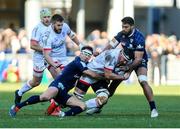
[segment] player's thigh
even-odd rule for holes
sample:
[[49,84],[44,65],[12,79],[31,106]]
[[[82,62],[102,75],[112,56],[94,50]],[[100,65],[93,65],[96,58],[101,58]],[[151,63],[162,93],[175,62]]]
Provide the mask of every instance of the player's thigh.
[[54,97],[58,94],[58,88],[54,87],[49,87],[47,90],[40,95],[40,99],[45,100],[49,100]]

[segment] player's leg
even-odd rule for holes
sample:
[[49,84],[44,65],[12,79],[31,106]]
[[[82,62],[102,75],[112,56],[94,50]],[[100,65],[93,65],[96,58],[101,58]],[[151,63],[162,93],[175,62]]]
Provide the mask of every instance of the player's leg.
[[47,101],[54,97],[58,94],[59,89],[58,88],[58,80],[57,82],[56,80],[52,82],[47,90],[40,95],[36,95],[32,96],[26,100],[20,103],[17,103],[14,107],[14,105],[12,106],[9,112],[10,116],[14,117],[19,110],[23,107],[29,105],[35,104],[41,102]]
[[78,99],[83,100],[84,96],[87,92],[88,88],[89,90],[90,84],[83,83],[82,81],[78,81],[76,87],[75,85],[74,93],[73,93]]
[[24,93],[25,93],[33,88],[37,86],[41,83],[43,71],[39,72],[40,73],[35,72],[38,74],[34,74],[32,79],[27,81],[20,89],[15,91],[15,101],[14,99],[15,104],[20,103],[22,97]]
[[158,116],[158,112],[157,111],[155,102],[153,97],[153,93],[152,89],[149,85],[147,79],[148,81],[147,76],[147,68],[145,67],[138,67],[136,71],[137,77],[138,75],[138,80],[143,89],[144,95],[145,95],[147,100],[149,103],[150,108],[151,112],[151,117],[156,117]]
[[[67,66],[67,62],[68,62],[66,58],[63,59],[55,57],[54,59],[53,57],[54,62],[57,64],[59,64],[59,68],[57,69],[56,69],[53,67],[49,65],[47,65],[47,67],[49,71],[54,79],[61,73],[65,66],[66,64]],[[51,99],[50,104],[47,109],[45,113],[45,114],[55,116],[57,116],[58,112],[62,109],[61,108],[54,100],[55,99]]]
[[117,88],[120,84],[122,81],[123,80],[112,80],[112,81],[109,86],[108,88],[109,94],[110,92],[109,97],[112,97],[114,94]]
[[43,72],[45,68],[44,62],[42,56],[34,56],[33,59],[33,77],[32,79],[27,81],[20,89],[15,91],[15,104],[19,103],[21,100],[23,94],[35,87],[39,85],[41,82],[43,74]]
[[109,82],[110,81],[101,80],[92,85],[92,88],[93,90],[96,94],[97,95],[96,98],[91,99],[87,101],[86,100],[86,105],[88,110],[85,112],[88,114],[100,113],[102,109],[103,106],[107,103],[109,96],[109,91],[107,90]]

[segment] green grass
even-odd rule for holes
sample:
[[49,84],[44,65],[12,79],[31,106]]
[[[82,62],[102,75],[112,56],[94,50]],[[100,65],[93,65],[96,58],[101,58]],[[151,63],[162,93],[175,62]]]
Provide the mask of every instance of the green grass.
[[[149,106],[142,92],[142,88],[137,85],[133,85],[129,86],[123,85],[119,87],[115,95],[110,99],[108,103],[103,109],[102,113],[91,116],[88,116],[84,113],[74,117],[67,117],[62,119],[57,117],[45,116],[44,112],[49,104],[48,102],[34,105],[25,107],[17,114],[16,118],[9,118],[8,112],[10,107],[13,103],[14,91],[21,86],[21,84],[7,83],[2,83],[0,86],[0,128],[130,128],[128,127],[139,128],[180,128],[180,86],[166,86],[152,87],[155,95],[155,99],[157,104],[159,113],[159,117],[154,119],[150,118]],[[27,93],[23,97],[23,100],[34,94],[39,94],[46,90],[47,86],[40,86]],[[92,94],[87,94],[86,99],[94,97],[96,95]],[[92,91],[88,92],[92,93]]]

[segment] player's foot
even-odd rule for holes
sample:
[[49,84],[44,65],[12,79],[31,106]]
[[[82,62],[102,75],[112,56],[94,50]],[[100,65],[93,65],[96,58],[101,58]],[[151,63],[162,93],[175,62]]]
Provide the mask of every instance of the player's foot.
[[9,111],[9,115],[12,117],[15,117],[17,112],[18,112],[19,108],[14,105],[12,106],[11,107]]
[[65,113],[63,111],[59,111],[59,112],[58,116],[62,118],[65,117]]
[[20,90],[16,90],[15,93],[15,100],[14,101],[16,106],[18,103],[20,103],[22,96],[19,96],[18,91]]
[[49,115],[53,113],[58,106],[54,100],[52,98],[50,105],[47,109],[45,113],[47,115]]
[[59,106],[57,107],[56,107],[54,111],[49,115],[53,116],[58,116],[60,111],[61,111],[61,107]]
[[86,112],[86,114],[91,115],[96,113],[100,113],[102,110],[100,108],[96,107],[94,108],[88,109]]
[[153,118],[158,117],[158,113],[156,109],[153,109],[151,112],[151,118]]

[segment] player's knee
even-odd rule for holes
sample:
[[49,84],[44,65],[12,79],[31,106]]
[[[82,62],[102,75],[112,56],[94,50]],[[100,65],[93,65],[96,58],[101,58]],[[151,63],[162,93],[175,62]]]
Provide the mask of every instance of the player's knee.
[[96,93],[97,95],[96,100],[99,106],[101,106],[107,103],[108,99],[109,93],[107,89],[99,89],[101,90],[97,90]]
[[147,79],[148,80],[146,75],[140,75],[139,74],[138,79],[141,84],[147,83]]

